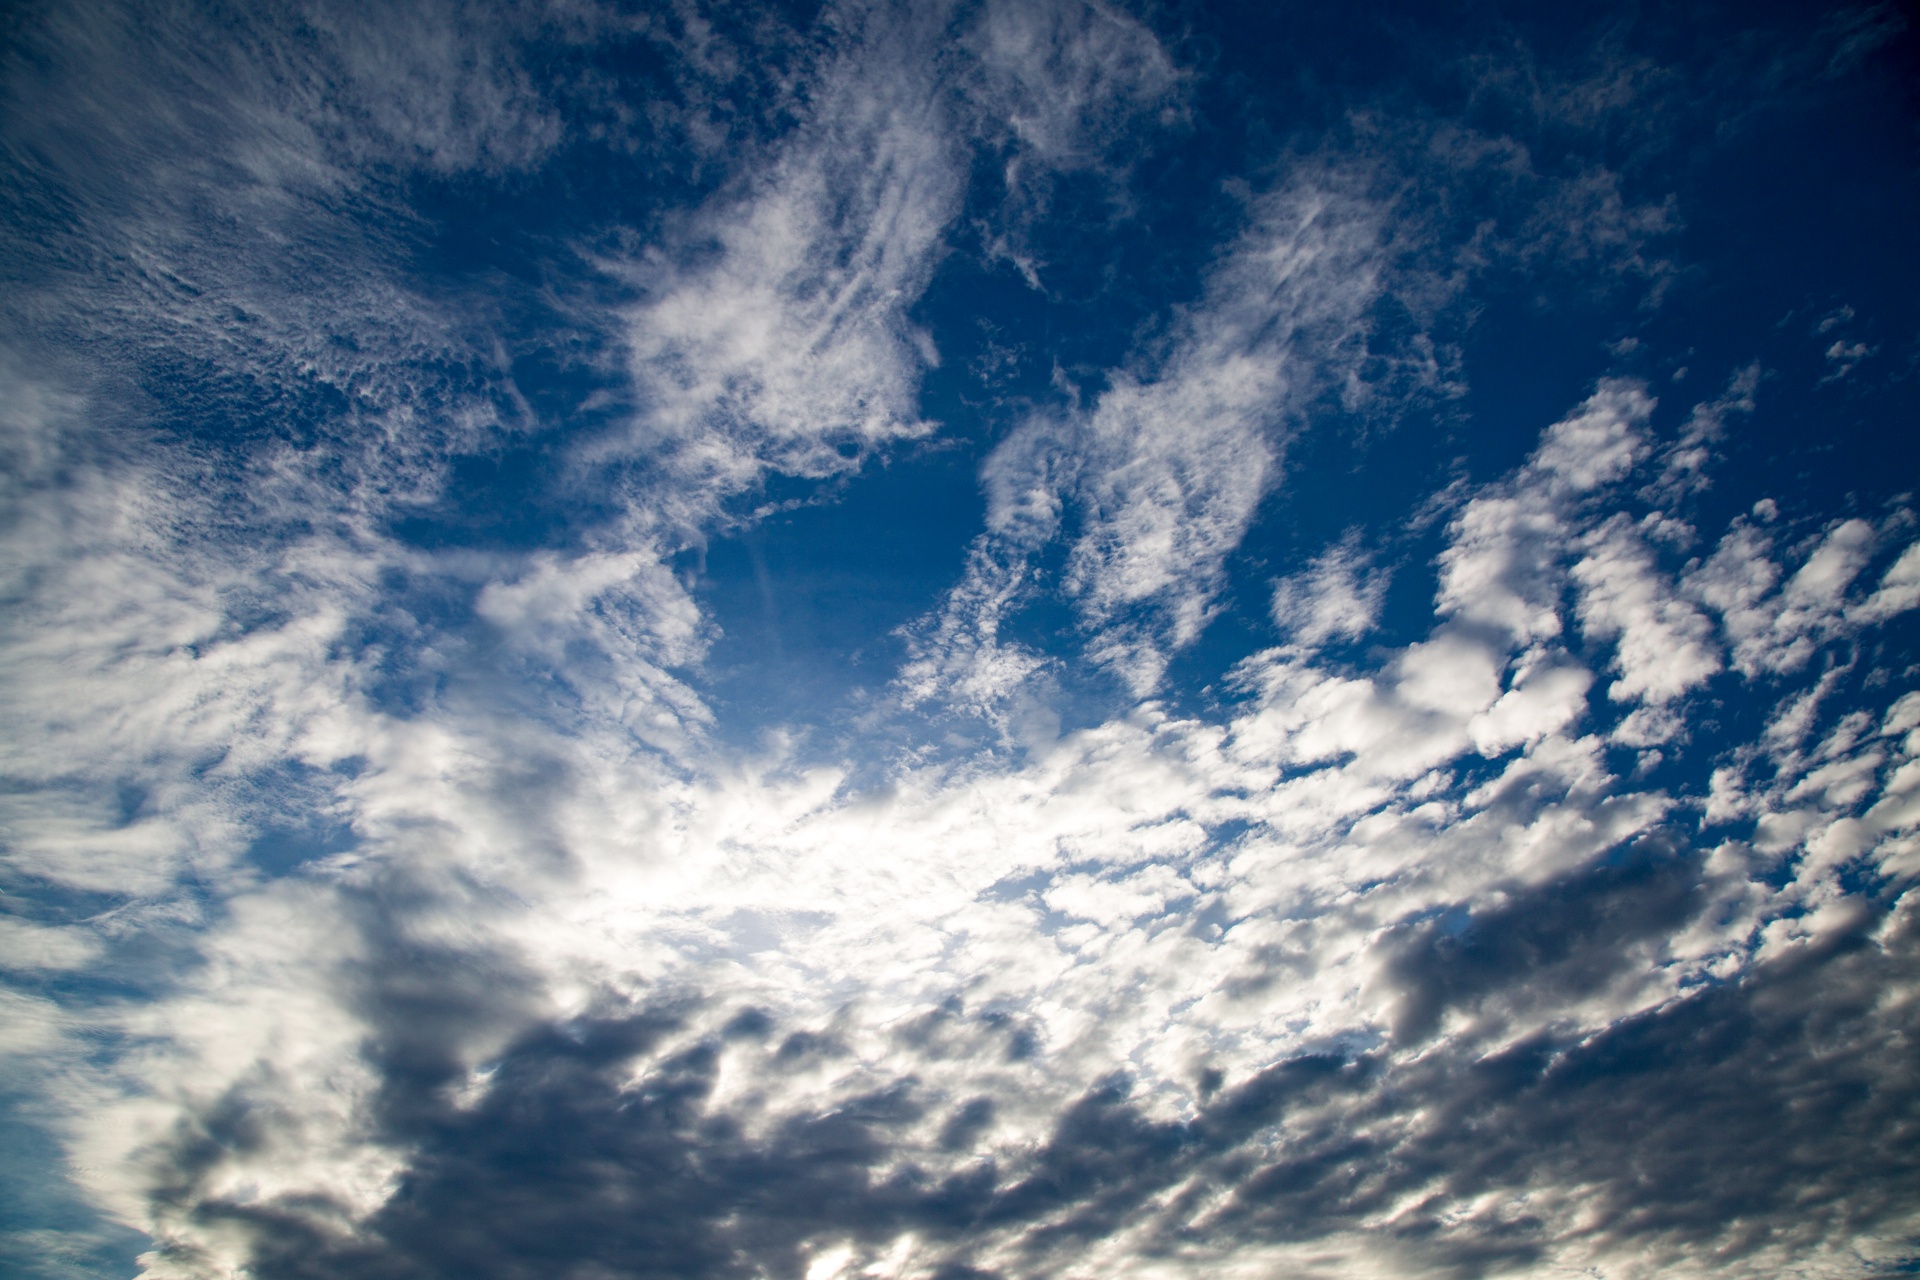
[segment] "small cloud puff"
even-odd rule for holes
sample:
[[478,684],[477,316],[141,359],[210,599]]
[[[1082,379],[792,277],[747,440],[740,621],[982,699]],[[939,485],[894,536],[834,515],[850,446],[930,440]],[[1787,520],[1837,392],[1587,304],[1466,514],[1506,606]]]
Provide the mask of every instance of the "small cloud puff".
[[1372,630],[1378,618],[1390,577],[1388,571],[1372,569],[1369,557],[1361,550],[1357,528],[1316,557],[1305,572],[1276,582],[1272,604],[1273,619],[1293,643],[1315,649],[1335,640],[1350,641],[1362,639]]

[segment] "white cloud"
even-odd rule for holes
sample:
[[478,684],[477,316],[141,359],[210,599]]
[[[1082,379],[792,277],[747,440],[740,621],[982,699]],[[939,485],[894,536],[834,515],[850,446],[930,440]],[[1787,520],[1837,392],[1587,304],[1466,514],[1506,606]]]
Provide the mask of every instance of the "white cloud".
[[1848,610],[1848,619],[1871,624],[1879,622],[1920,606],[1920,542],[1908,546],[1893,565],[1888,568],[1877,589],[1871,596]]
[[1555,497],[1582,494],[1623,479],[1645,454],[1646,444],[1641,431],[1655,404],[1640,384],[1611,379],[1605,380],[1576,413],[1551,426],[1528,464],[1528,471],[1546,482],[1547,491]]
[[1086,0],[996,1],[978,7],[961,38],[972,64],[960,72],[979,149],[1002,160],[1000,180],[1005,189],[1001,219],[986,239],[989,256],[1011,262],[1033,289],[1044,290],[1047,267],[1033,244],[1033,227],[1048,212],[1061,176],[1094,174],[1105,183],[1117,218],[1129,213],[1124,177],[1138,155],[1122,152],[1119,143],[1154,138],[1158,128],[1180,114],[1186,74],[1144,22],[1114,6]]
[[[1805,666],[1822,642],[1849,630],[1847,591],[1868,562],[1875,539],[1873,528],[1861,519],[1839,521],[1820,539],[1798,569],[1782,583],[1783,568],[1772,559],[1773,540],[1748,521],[1737,521],[1705,563],[1687,576],[1687,592],[1720,614],[1735,668],[1750,677],[1763,672],[1793,672]],[[1863,621],[1893,616],[1870,604],[1857,608]],[[1889,605],[1901,597],[1885,597]]]
[[1332,190],[1303,186],[1274,192],[1256,204],[1249,228],[1215,267],[1202,300],[1169,337],[1168,354],[1147,378],[1120,373],[1086,418],[1080,496],[1087,509],[1086,527],[1070,552],[1067,583],[1095,634],[1091,652],[1141,695],[1155,687],[1169,654],[1192,643],[1208,620],[1228,555],[1238,546],[1269,487],[1277,480],[1284,445],[1307,398],[1364,327],[1364,313],[1379,291],[1378,211]]
[[100,940],[88,930],[69,927],[41,927],[10,918],[0,917],[0,969],[23,970],[66,970],[82,968],[97,958],[102,950]]
[[1581,540],[1585,554],[1571,572],[1581,591],[1577,612],[1586,635],[1616,641],[1615,665],[1620,674],[1608,690],[1615,702],[1643,701],[1662,705],[1697,687],[1723,668],[1710,621],[1674,589],[1671,580],[1659,571],[1654,554],[1634,520],[1619,513]]
[[1586,695],[1593,678],[1590,672],[1561,655],[1531,654],[1523,657],[1507,691],[1469,723],[1469,734],[1482,754],[1498,755],[1515,746],[1534,743],[1572,727],[1587,710]]
[[970,43],[980,69],[979,106],[1002,122],[1019,146],[1008,185],[1016,186],[1035,163],[1051,170],[1069,170],[1100,162],[1102,150],[1140,114],[1166,108],[1184,78],[1152,31],[1132,16],[1109,5],[1065,0],[1060,3],[991,3],[983,7]]
[[[604,698],[561,727],[503,723],[486,704],[447,700],[411,722],[336,710],[323,760],[357,753],[362,771],[341,790],[363,847],[325,872],[237,891],[201,947],[211,966],[134,1019],[151,1048],[117,1061],[74,1126],[95,1190],[175,1250],[149,1270],[240,1264],[247,1243],[150,1199],[174,1134],[190,1136],[232,1098],[275,1117],[253,1145],[223,1154],[196,1174],[193,1195],[274,1206],[343,1233],[383,1201],[407,1158],[367,1125],[385,1054],[425,1034],[471,1110],[502,1084],[486,1067],[524,1028],[586,1015],[611,993],[706,992],[712,1002],[633,1063],[636,1079],[704,1040],[747,1004],[831,1047],[799,1059],[745,1043],[725,1049],[719,1107],[748,1134],[847,1104],[908,1076],[932,1099],[1003,1099],[979,1142],[1017,1169],[1071,1101],[1120,1068],[1137,1076],[1147,1114],[1184,1115],[1200,1061],[1237,1083],[1283,1058],[1347,1038],[1414,1061],[1427,1036],[1489,1052],[1542,1032],[1587,1035],[1837,926],[1816,912],[1783,931],[1779,911],[1827,901],[1835,868],[1869,852],[1898,867],[1917,776],[1886,745],[1911,719],[1896,705],[1879,732],[1837,736],[1752,800],[1763,826],[1810,855],[1787,895],[1728,870],[1714,930],[1653,935],[1567,998],[1489,992],[1427,1022],[1394,965],[1401,938],[1449,910],[1483,914],[1582,870],[1668,818],[1676,800],[1613,776],[1585,724],[1591,675],[1559,646],[1567,588],[1601,555],[1625,564],[1587,575],[1625,634],[1660,571],[1638,532],[1583,505],[1628,477],[1644,401],[1610,387],[1545,437],[1535,459],[1469,497],[1451,531],[1438,593],[1451,612],[1425,637],[1352,672],[1323,669],[1290,648],[1252,658],[1239,675],[1250,698],[1215,720],[1175,718],[1152,706],[1033,748],[1019,765],[981,759],[895,770],[884,792],[852,792],[849,770],[775,741],[758,760],[685,752],[666,760],[635,743]],[[580,637],[642,656],[695,641],[698,627],[651,557],[537,558],[480,590],[478,611],[521,651],[547,660]],[[1008,482],[992,519],[1011,541],[1051,526],[1053,489]],[[1831,538],[1796,599],[1841,600],[1849,542]],[[992,1024],[938,1018],[947,1001],[1014,1012],[1031,1051],[1011,1055]],[[946,1150],[932,1120],[895,1155],[936,1171],[960,1170],[977,1149]],[[394,954],[477,978],[431,986],[444,1011],[427,1016]],[[650,626],[629,632],[601,619],[611,597],[629,589]],[[1815,735],[1818,701],[1806,703],[1796,741]]]
[[1001,648],[995,638],[1002,617],[1018,600],[1034,554],[1054,537],[1069,503],[1084,517],[1066,565],[1065,587],[1080,609],[1089,654],[1140,697],[1155,689],[1170,655],[1194,641],[1210,619],[1229,555],[1237,548],[1280,470],[1284,447],[1308,398],[1326,389],[1365,327],[1364,313],[1379,294],[1378,211],[1334,185],[1303,181],[1255,200],[1247,229],[1212,267],[1201,299],[1181,315],[1138,370],[1117,370],[1090,410],[1057,418],[1037,417],[1007,437],[982,469],[989,491],[989,528],[976,545],[967,577],[924,631],[910,679],[915,700],[964,686],[964,699],[985,700],[1033,671],[1030,661]]
[[1314,649],[1334,640],[1358,641],[1373,629],[1384,599],[1389,575],[1383,571],[1370,571],[1367,557],[1360,551],[1356,530],[1315,558],[1306,571],[1276,582],[1272,608],[1275,622],[1293,642]]
[[1031,558],[1056,536],[1077,466],[1067,446],[1071,436],[1058,422],[1038,418],[1021,424],[989,455],[980,472],[987,499],[986,531],[971,544],[961,581],[950,589],[938,614],[906,629],[910,657],[898,678],[903,701],[910,710],[942,696],[969,713],[1004,722],[1008,706],[1017,705],[1029,683],[1047,670],[1047,660],[1035,652],[1000,640],[1000,630],[1011,612],[1031,598],[1036,586]]
[[1520,644],[1556,639],[1563,629],[1557,605],[1565,583],[1560,564],[1580,501],[1600,487],[1620,480],[1647,450],[1642,429],[1655,404],[1640,384],[1609,379],[1572,415],[1548,429],[1538,449],[1512,481],[1471,499],[1454,520],[1451,543],[1441,557],[1440,612],[1498,631]]
[[1723,437],[1728,417],[1753,413],[1762,370],[1757,362],[1744,367],[1731,376],[1726,390],[1718,399],[1696,404],[1677,437],[1662,450],[1661,475],[1642,491],[1642,496],[1662,507],[1672,508],[1690,494],[1704,490],[1709,485],[1709,466],[1714,457],[1713,446]]
[[706,261],[687,265],[643,259],[624,269],[649,295],[632,316],[629,340],[644,414],[626,448],[669,451],[677,492],[726,494],[756,482],[763,467],[821,476],[853,465],[837,445],[865,451],[890,439],[925,434],[915,401],[918,373],[936,358],[925,336],[905,316],[928,278],[959,196],[958,160],[940,118],[943,106],[935,87],[912,78],[885,47],[846,55],[870,65],[828,69],[814,117],[765,174],[753,176],[698,225],[685,252],[694,258],[710,240]]
[[[242,780],[300,755],[304,734],[349,699],[350,665],[335,658],[349,612],[367,601],[366,563],[325,536],[305,544],[252,546],[234,538],[191,475],[129,464],[90,467],[76,449],[61,459],[60,478],[19,495],[0,552],[0,570],[13,597],[0,654],[0,705],[18,731],[0,752],[0,767],[28,788],[9,795],[3,808],[13,835],[7,860],[30,876],[93,891],[144,894],[162,891],[183,873],[218,877],[246,845]],[[254,625],[240,625],[234,615],[251,612]]]

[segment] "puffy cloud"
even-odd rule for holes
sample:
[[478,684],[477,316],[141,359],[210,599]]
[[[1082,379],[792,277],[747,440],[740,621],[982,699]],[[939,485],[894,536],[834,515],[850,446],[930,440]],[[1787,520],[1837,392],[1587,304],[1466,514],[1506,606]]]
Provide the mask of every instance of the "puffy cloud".
[[1920,605],[1920,544],[1910,544],[1893,565],[1888,568],[1877,589],[1870,597],[1849,609],[1849,618],[1869,623],[1882,621]]
[[[1634,582],[1661,577],[1637,530],[1587,506],[1632,481],[1634,397],[1604,387],[1513,474],[1467,496],[1442,554],[1433,631],[1344,671],[1282,648],[1242,665],[1244,700],[1211,721],[1145,707],[996,764],[992,758],[898,768],[880,792],[776,742],[756,761],[636,749],[608,703],[508,733],[484,700],[406,722],[363,710],[349,740],[365,762],[345,788],[361,847],[312,873],[236,892],[198,948],[209,967],[126,1019],[147,1050],[117,1058],[72,1126],[96,1195],[156,1237],[149,1274],[429,1272],[505,1256],[544,1266],[647,1255],[662,1271],[965,1266],[1007,1274],[1059,1274],[1157,1253],[1192,1271],[1287,1258],[1308,1243],[1352,1265],[1438,1271],[1496,1257],[1684,1270],[1710,1236],[1721,1262],[1754,1270],[1834,1239],[1820,1215],[1850,1213],[1893,1238],[1910,1206],[1883,1193],[1898,1156],[1820,1183],[1792,1246],[1738,1236],[1720,1192],[1689,1174],[1698,1138],[1681,1109],[1747,1079],[1754,1105],[1723,1115],[1731,1143],[1757,1142],[1820,1051],[1878,1078],[1895,1026],[1865,1004],[1816,1027],[1802,1005],[1768,1003],[1797,982],[1909,982],[1905,915],[1853,902],[1839,877],[1854,858],[1903,867],[1914,817],[1904,701],[1876,721],[1822,720],[1818,697],[1782,713],[1782,770],[1743,801],[1752,839],[1708,847],[1674,824],[1676,797],[1617,778],[1587,725],[1590,673],[1559,645],[1565,600],[1598,555],[1621,554]],[[650,559],[538,560],[478,592],[476,611],[521,653],[549,664],[581,639],[640,656],[698,635]],[[1611,1178],[1604,1141],[1566,1138],[1572,1116],[1647,1106],[1641,1069],[1711,1025],[1734,1037],[1796,1049],[1695,1055],[1663,1079],[1659,1134],[1642,1156],[1679,1187],[1656,1222]],[[1889,1118],[1842,1090],[1791,1141],[1807,1162]],[[652,629],[620,630],[610,591],[656,591],[631,607]],[[1001,528],[1051,519],[1007,490]],[[1769,870],[1789,850],[1805,851],[1786,889]],[[1464,594],[1468,574],[1507,591]]]
[[1517,641],[1550,640],[1561,635],[1561,621],[1557,606],[1563,582],[1557,567],[1581,499],[1599,487],[1623,478],[1646,448],[1642,427],[1655,405],[1642,386],[1628,382],[1607,381],[1574,414],[1551,427],[1515,482],[1470,500],[1455,519],[1455,534],[1441,561],[1440,609],[1467,622],[1497,629]]
[[1677,591],[1656,566],[1654,554],[1633,520],[1618,514],[1585,538],[1586,553],[1572,571],[1581,592],[1577,614],[1587,635],[1616,641],[1615,663],[1620,675],[1608,691],[1613,700],[1665,703],[1702,684],[1721,669],[1722,662],[1709,620]]
[[[1746,675],[1802,669],[1823,641],[1849,630],[1847,591],[1869,561],[1876,534],[1866,521],[1854,519],[1835,523],[1790,576],[1771,558],[1773,539],[1751,521],[1739,520],[1687,582],[1687,590],[1719,614],[1731,647],[1733,664]],[[1875,596],[1854,610],[1862,620],[1892,617],[1894,603],[1902,598],[1902,560],[1889,573],[1890,596]]]

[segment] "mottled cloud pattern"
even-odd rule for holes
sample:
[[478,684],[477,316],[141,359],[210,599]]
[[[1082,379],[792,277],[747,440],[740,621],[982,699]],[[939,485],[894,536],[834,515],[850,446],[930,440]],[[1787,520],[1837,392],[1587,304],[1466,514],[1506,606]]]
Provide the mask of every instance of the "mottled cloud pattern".
[[[27,1277],[496,1277],[1873,1276],[1920,1259],[1920,520],[1912,490],[1920,315],[1905,258],[1912,37],[1884,5],[1830,21],[1707,5],[1685,20],[1323,15],[1292,20],[1106,3],[336,7],[152,9],[103,1],[19,17],[3,65],[0,256],[15,306],[0,337],[0,1058],[8,1107],[0,1259]],[[1746,192],[1782,162],[1816,171],[1839,119],[1866,120],[1838,162],[1888,213],[1773,281],[1740,267],[1807,230]]]

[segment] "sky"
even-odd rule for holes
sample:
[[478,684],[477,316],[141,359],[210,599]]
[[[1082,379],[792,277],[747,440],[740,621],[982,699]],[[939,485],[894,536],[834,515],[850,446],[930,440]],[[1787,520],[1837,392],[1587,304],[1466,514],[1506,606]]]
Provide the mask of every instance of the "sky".
[[650,1280],[1872,1277],[1920,1271],[1920,28],[1893,3],[1341,4],[1044,0],[272,3],[27,0],[0,19],[0,1269],[26,1280]]

